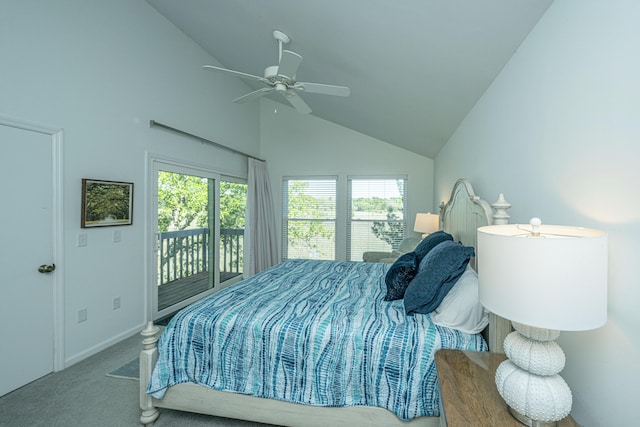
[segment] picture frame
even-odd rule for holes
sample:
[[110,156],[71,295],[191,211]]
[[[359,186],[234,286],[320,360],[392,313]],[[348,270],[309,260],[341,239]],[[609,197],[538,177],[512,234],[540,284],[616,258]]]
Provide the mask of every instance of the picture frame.
[[81,228],[87,228],[113,226],[131,225],[133,218],[133,183],[129,182],[124,182],[92,179],[82,178],[82,198],[81,221]]

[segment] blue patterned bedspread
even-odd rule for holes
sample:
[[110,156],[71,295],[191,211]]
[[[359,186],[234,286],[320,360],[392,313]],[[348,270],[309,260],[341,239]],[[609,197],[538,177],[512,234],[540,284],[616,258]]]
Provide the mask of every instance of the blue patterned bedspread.
[[478,335],[470,335],[433,325],[428,315],[405,316],[402,300],[390,302],[382,301],[386,291],[384,277],[389,265],[378,263],[289,260],[191,305],[176,315],[166,328],[159,342],[159,357],[147,390],[156,398],[162,398],[167,387],[179,383],[190,382],[220,390],[305,404],[337,407],[362,405],[383,407],[405,420],[420,416],[438,416],[439,390],[433,354],[441,347],[487,351],[486,342]]

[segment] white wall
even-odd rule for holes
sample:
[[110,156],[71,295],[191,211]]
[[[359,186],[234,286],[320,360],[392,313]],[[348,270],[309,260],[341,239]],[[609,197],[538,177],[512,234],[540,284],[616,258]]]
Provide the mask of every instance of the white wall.
[[[259,110],[257,104],[238,106],[229,101],[249,90],[242,82],[202,70],[201,65],[218,63],[142,0],[69,0],[45,1],[23,0],[2,3],[0,18],[0,47],[2,65],[0,71],[0,115],[64,130],[64,248],[64,361],[73,363],[129,334],[136,333],[145,322],[145,288],[151,279],[144,274],[148,259],[145,254],[146,201],[145,152],[149,152],[237,175],[246,176],[246,159],[147,125],[151,118],[250,153],[259,153]],[[75,247],[76,236],[80,231],[81,178],[94,178],[134,182],[134,225],[117,228],[123,234],[121,243],[112,243],[112,228],[88,229],[88,247]],[[88,309],[88,321],[77,324],[77,310],[84,307]],[[115,296],[121,296],[122,308],[113,312],[111,305]]]
[[501,191],[512,204],[512,222],[528,222],[530,217],[539,216],[546,223],[585,226],[609,232],[609,321],[603,328],[594,331],[563,333],[559,341],[567,356],[567,365],[563,373],[574,394],[574,417],[579,423],[592,427],[636,425],[640,378],[640,290],[635,269],[637,262],[636,248],[640,235],[640,200],[638,196],[640,143],[640,4],[634,0],[560,0],[555,2],[437,157],[435,161],[435,201],[445,199],[456,177],[469,177],[478,194],[492,203]]
[[437,211],[438,205],[432,205],[433,195],[433,160],[416,154],[335,124],[310,115],[303,115],[288,107],[269,99],[262,99],[261,104],[261,155],[267,162],[272,189],[274,193],[277,227],[281,231],[282,198],[282,176],[316,175],[336,175],[344,177],[348,175],[392,175],[402,174],[408,176],[408,221],[411,235],[416,212]]

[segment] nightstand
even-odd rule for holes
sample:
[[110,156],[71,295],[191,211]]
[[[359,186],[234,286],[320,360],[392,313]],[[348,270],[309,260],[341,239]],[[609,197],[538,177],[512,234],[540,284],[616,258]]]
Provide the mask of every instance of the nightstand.
[[[499,394],[495,384],[495,371],[499,364],[506,359],[504,354],[443,349],[436,352],[435,358],[441,392],[440,407],[441,426],[452,427],[523,427],[509,412],[506,404]],[[562,427],[580,427],[571,416],[567,416],[557,424]]]

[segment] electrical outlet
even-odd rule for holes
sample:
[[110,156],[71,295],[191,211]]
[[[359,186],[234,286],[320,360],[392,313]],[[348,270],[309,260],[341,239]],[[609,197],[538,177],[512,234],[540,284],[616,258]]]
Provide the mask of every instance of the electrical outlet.
[[87,233],[78,233],[77,236],[77,247],[83,247],[87,246]]
[[78,315],[78,323],[81,323],[86,321],[87,319],[87,309],[85,308],[81,308],[83,309],[78,310],[77,317]]
[[112,304],[112,308],[113,310],[117,310],[120,309],[121,305],[121,297],[118,296],[118,297],[113,298]]

